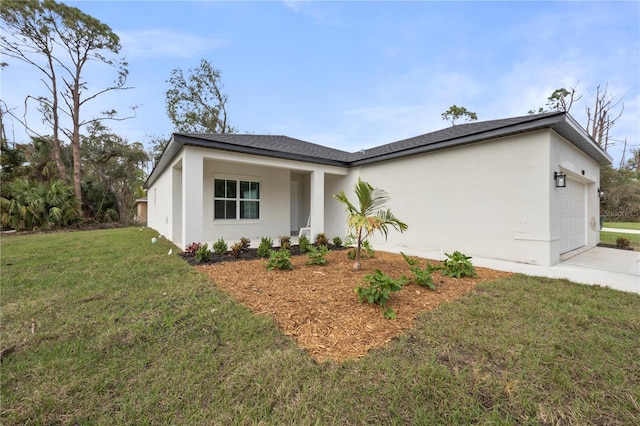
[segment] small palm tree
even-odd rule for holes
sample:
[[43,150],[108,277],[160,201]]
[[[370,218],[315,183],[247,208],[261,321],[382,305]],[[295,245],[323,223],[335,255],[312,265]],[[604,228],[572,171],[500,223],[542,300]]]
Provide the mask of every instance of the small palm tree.
[[383,208],[390,198],[384,190],[375,188],[368,183],[359,179],[355,186],[355,191],[358,201],[358,206],[351,203],[343,191],[333,196],[346,206],[347,218],[349,230],[354,230],[357,242],[353,270],[359,270],[361,266],[360,263],[362,244],[368,237],[376,231],[380,232],[387,238],[389,225],[402,233],[409,227],[398,219],[397,219],[388,208]]

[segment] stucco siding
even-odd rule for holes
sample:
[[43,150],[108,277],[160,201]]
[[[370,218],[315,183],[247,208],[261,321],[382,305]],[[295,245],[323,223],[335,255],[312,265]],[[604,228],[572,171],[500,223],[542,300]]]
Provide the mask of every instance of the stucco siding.
[[[345,209],[333,196],[343,190],[352,202],[357,203],[353,189],[358,177],[386,191],[391,198],[389,206],[395,215],[410,227],[403,235],[391,229],[387,241],[377,233],[371,240],[376,249],[439,250],[450,252],[458,250],[470,255],[548,266],[558,263],[562,251],[578,245],[595,246],[599,237],[599,157],[590,157],[590,140],[580,139],[581,149],[564,139],[575,134],[560,126],[560,133],[547,127],[445,149],[429,143],[429,151],[399,151],[393,156],[379,155],[373,149],[368,162],[344,163],[344,167],[304,161],[306,157],[294,159],[236,151],[232,149],[185,145],[178,151],[174,149],[150,182],[148,189],[148,224],[181,248],[194,241],[213,243],[222,237],[230,244],[243,236],[258,242],[261,237],[277,238],[305,226],[310,217],[312,238],[322,231],[330,238],[338,236],[344,239],[348,233]],[[258,182],[260,186],[259,219],[214,219],[214,183],[215,179]],[[553,172],[566,172],[568,188],[556,188]]]
[[[585,186],[585,212],[586,222],[585,226],[586,246],[595,246],[599,241],[599,224],[600,202],[597,190],[600,186],[600,165],[580,150],[552,131],[551,137],[552,141],[549,164],[556,169],[549,170],[549,175],[553,176],[553,171],[562,171],[570,178],[567,182],[568,185],[577,182]],[[550,197],[551,203],[551,217],[552,221],[551,228],[556,235],[559,231],[560,223],[559,215],[560,205],[560,195],[567,188],[554,188],[554,196]],[[559,241],[556,248],[559,254]]]
[[336,194],[343,190],[347,193],[352,189],[352,179],[345,176],[325,175],[325,227],[324,231],[329,240],[335,237],[339,237],[344,241],[348,233],[347,228],[347,219],[344,205],[334,198],[334,194]]
[[174,188],[181,187],[180,178],[175,176],[176,169],[181,176],[182,153],[176,157],[171,165],[154,183],[147,191],[148,205],[148,226],[175,243],[173,228],[175,215],[179,214],[173,207],[179,208],[179,204],[181,196],[181,191],[174,191]]
[[[282,235],[289,235],[290,229],[290,213],[289,209],[290,199],[290,172],[286,169],[237,164],[209,159],[205,161],[203,195],[203,230],[202,241],[214,242],[219,238],[223,238],[227,241],[237,240],[241,237],[256,239],[263,237],[269,237],[276,238]],[[214,220],[214,182],[215,178],[245,180],[260,183],[260,218],[256,220]]]
[[515,137],[510,137],[460,148],[446,150],[365,167],[360,172],[361,177],[373,185],[387,191],[391,198],[389,206],[398,218],[408,224],[409,230],[403,234],[391,230],[388,241],[377,236],[373,244],[450,251],[458,250],[474,255],[532,263],[545,264],[549,262],[548,248],[551,237],[549,227],[548,179],[545,172],[550,143],[548,133],[544,131]]

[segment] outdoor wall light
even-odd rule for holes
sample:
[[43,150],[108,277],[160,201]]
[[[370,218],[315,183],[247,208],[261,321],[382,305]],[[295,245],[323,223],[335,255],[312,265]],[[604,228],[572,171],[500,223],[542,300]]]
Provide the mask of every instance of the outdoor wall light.
[[566,187],[566,175],[562,172],[554,172],[554,178],[556,182],[555,186],[558,188]]
[[599,198],[604,198],[606,194],[606,191],[604,189],[598,188],[598,192]]

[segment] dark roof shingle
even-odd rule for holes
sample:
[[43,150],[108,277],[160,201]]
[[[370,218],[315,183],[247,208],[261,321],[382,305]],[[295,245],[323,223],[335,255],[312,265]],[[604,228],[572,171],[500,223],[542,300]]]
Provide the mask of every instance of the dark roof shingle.
[[567,113],[560,112],[547,113],[456,125],[437,131],[352,153],[280,135],[175,133],[161,158],[148,179],[147,185],[151,183],[177,153],[182,145],[188,145],[286,159],[296,160],[319,164],[346,167],[351,167],[473,143],[545,128],[552,128],[601,164],[610,164],[611,159]]

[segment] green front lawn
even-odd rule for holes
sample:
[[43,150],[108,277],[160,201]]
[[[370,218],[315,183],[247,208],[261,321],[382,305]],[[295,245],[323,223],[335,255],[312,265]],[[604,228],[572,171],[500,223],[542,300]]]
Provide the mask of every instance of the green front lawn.
[[618,238],[620,237],[625,238],[629,241],[632,248],[636,251],[640,251],[640,234],[620,233],[614,232],[610,232],[600,231],[600,242],[602,243],[615,245]]
[[611,228],[623,229],[640,230],[640,222],[604,222],[604,227]]
[[640,295],[557,280],[520,275],[480,285],[474,293],[420,316],[414,329],[359,361],[316,363],[283,334],[268,315],[255,315],[218,289],[175,254],[167,254],[172,245],[163,239],[152,245],[153,230],[124,229],[3,237],[0,247],[2,275],[0,338],[3,352],[1,381],[1,425],[45,424],[301,424],[640,424],[640,369],[638,365],[640,326]]

